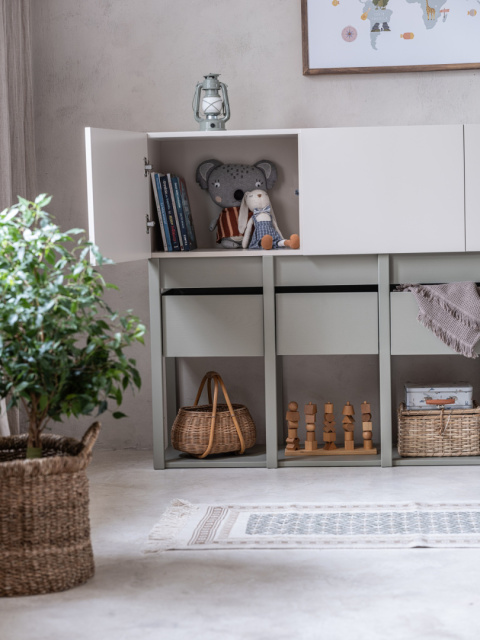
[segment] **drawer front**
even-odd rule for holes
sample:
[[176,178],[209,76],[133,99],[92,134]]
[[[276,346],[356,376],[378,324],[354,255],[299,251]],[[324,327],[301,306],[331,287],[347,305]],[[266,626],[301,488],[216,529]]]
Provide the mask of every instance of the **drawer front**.
[[262,356],[264,352],[263,343],[263,310],[262,295],[189,295],[185,296],[162,296],[163,324],[163,345],[164,355],[168,357],[231,356]]
[[391,351],[392,355],[427,355],[438,354],[442,355],[451,354],[455,354],[455,352],[447,346],[429,330],[419,323],[417,319],[418,313],[418,305],[413,295],[409,292],[394,292],[390,294],[391,304]]
[[277,329],[277,352],[281,355],[345,354],[378,354],[378,306],[377,293],[352,293],[296,293],[277,294],[276,299]]
[[260,257],[241,257],[189,258],[182,259],[169,258],[161,260],[160,267],[162,289],[177,288],[235,287],[247,287],[262,286],[262,262]]
[[378,263],[376,254],[365,256],[278,256],[275,260],[275,283],[279,286],[352,285],[374,284],[378,283]]
[[396,284],[411,283],[441,283],[467,281],[480,281],[480,263],[479,254],[454,253],[454,254],[412,255],[392,255],[390,259],[391,263],[391,282]]

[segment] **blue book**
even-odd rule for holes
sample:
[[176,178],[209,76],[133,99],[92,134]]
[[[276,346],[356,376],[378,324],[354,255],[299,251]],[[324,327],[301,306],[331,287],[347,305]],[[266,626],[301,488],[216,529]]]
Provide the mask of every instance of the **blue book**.
[[165,204],[163,199],[159,174],[152,172],[151,174],[155,199],[158,215],[161,234],[165,251],[172,251],[172,245],[170,237],[168,222],[166,212]]
[[187,233],[189,240],[190,249],[192,250],[197,248],[197,243],[194,226],[189,203],[187,190],[185,180],[180,176],[179,181],[184,215],[187,229]]
[[161,174],[160,178],[162,194],[164,199],[168,224],[173,251],[181,251],[178,231],[176,225],[172,200],[168,183],[167,176]]
[[183,249],[188,252],[191,249],[187,231],[186,223],[182,200],[180,191],[179,178],[172,175],[171,178],[171,182],[173,189],[178,221],[179,225],[180,232],[183,243]]

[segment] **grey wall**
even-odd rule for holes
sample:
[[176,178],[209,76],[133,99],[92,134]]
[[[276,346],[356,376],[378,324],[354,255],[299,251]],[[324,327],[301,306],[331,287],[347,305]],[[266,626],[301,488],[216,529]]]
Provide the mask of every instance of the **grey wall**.
[[[196,130],[191,105],[195,84],[206,73],[217,72],[228,86],[232,113],[229,129],[467,123],[479,121],[480,88],[477,71],[304,77],[302,73],[300,0],[33,0],[33,52],[37,157],[39,190],[54,195],[52,209],[63,228],[87,226],[87,213],[84,144],[84,126],[146,131]],[[151,443],[150,364],[148,347],[136,350],[144,383],[143,391],[124,405],[129,418],[118,423],[106,417],[100,444],[105,447],[149,447]],[[148,321],[148,307],[146,263],[109,267],[107,277],[121,287],[121,293],[112,302],[121,308],[131,308]],[[63,432],[79,433],[73,425],[66,425]]]

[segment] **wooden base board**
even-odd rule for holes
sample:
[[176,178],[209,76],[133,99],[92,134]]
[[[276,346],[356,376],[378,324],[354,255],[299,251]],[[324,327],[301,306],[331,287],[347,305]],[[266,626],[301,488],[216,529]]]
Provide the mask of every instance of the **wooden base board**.
[[311,451],[306,451],[304,448],[295,450],[285,450],[285,455],[290,456],[308,456],[317,455],[330,456],[353,455],[373,455],[377,454],[377,448],[366,449],[362,446],[349,451],[343,447],[339,447],[333,450],[318,449]]

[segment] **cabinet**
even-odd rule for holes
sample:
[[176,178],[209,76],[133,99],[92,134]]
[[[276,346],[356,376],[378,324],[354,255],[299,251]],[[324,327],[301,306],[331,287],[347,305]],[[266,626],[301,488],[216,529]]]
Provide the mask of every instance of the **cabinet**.
[[[478,278],[473,167],[476,163],[476,128],[465,129],[461,126],[416,127],[163,133],[137,133],[86,129],[89,224],[91,237],[105,254],[117,261],[149,259],[153,401],[154,454],[156,467],[350,465],[432,464],[428,461],[397,460],[392,443],[392,356],[452,353],[415,321],[416,311],[410,293],[394,293],[395,284],[409,282],[441,282]],[[265,443],[246,456],[223,456],[200,460],[188,458],[168,448],[168,429],[175,414],[175,360],[187,357],[253,357],[262,363],[265,405]],[[378,454],[340,459],[283,458],[286,398],[282,398],[291,358],[317,358],[312,367],[331,367],[331,358],[365,359],[370,372],[376,369],[376,398],[370,398],[376,408]],[[270,194],[278,221],[284,235],[299,231],[302,245],[300,251],[226,251],[215,247],[214,235],[208,231],[208,222],[216,215],[216,207],[194,181],[196,165],[209,158],[250,164],[267,157],[277,164],[280,179]],[[200,249],[185,253],[159,252],[158,229],[145,225],[155,217],[148,165],[157,170],[178,173],[186,179]],[[364,377],[357,365],[350,368],[360,387]],[[458,463],[475,463],[470,458]]]

